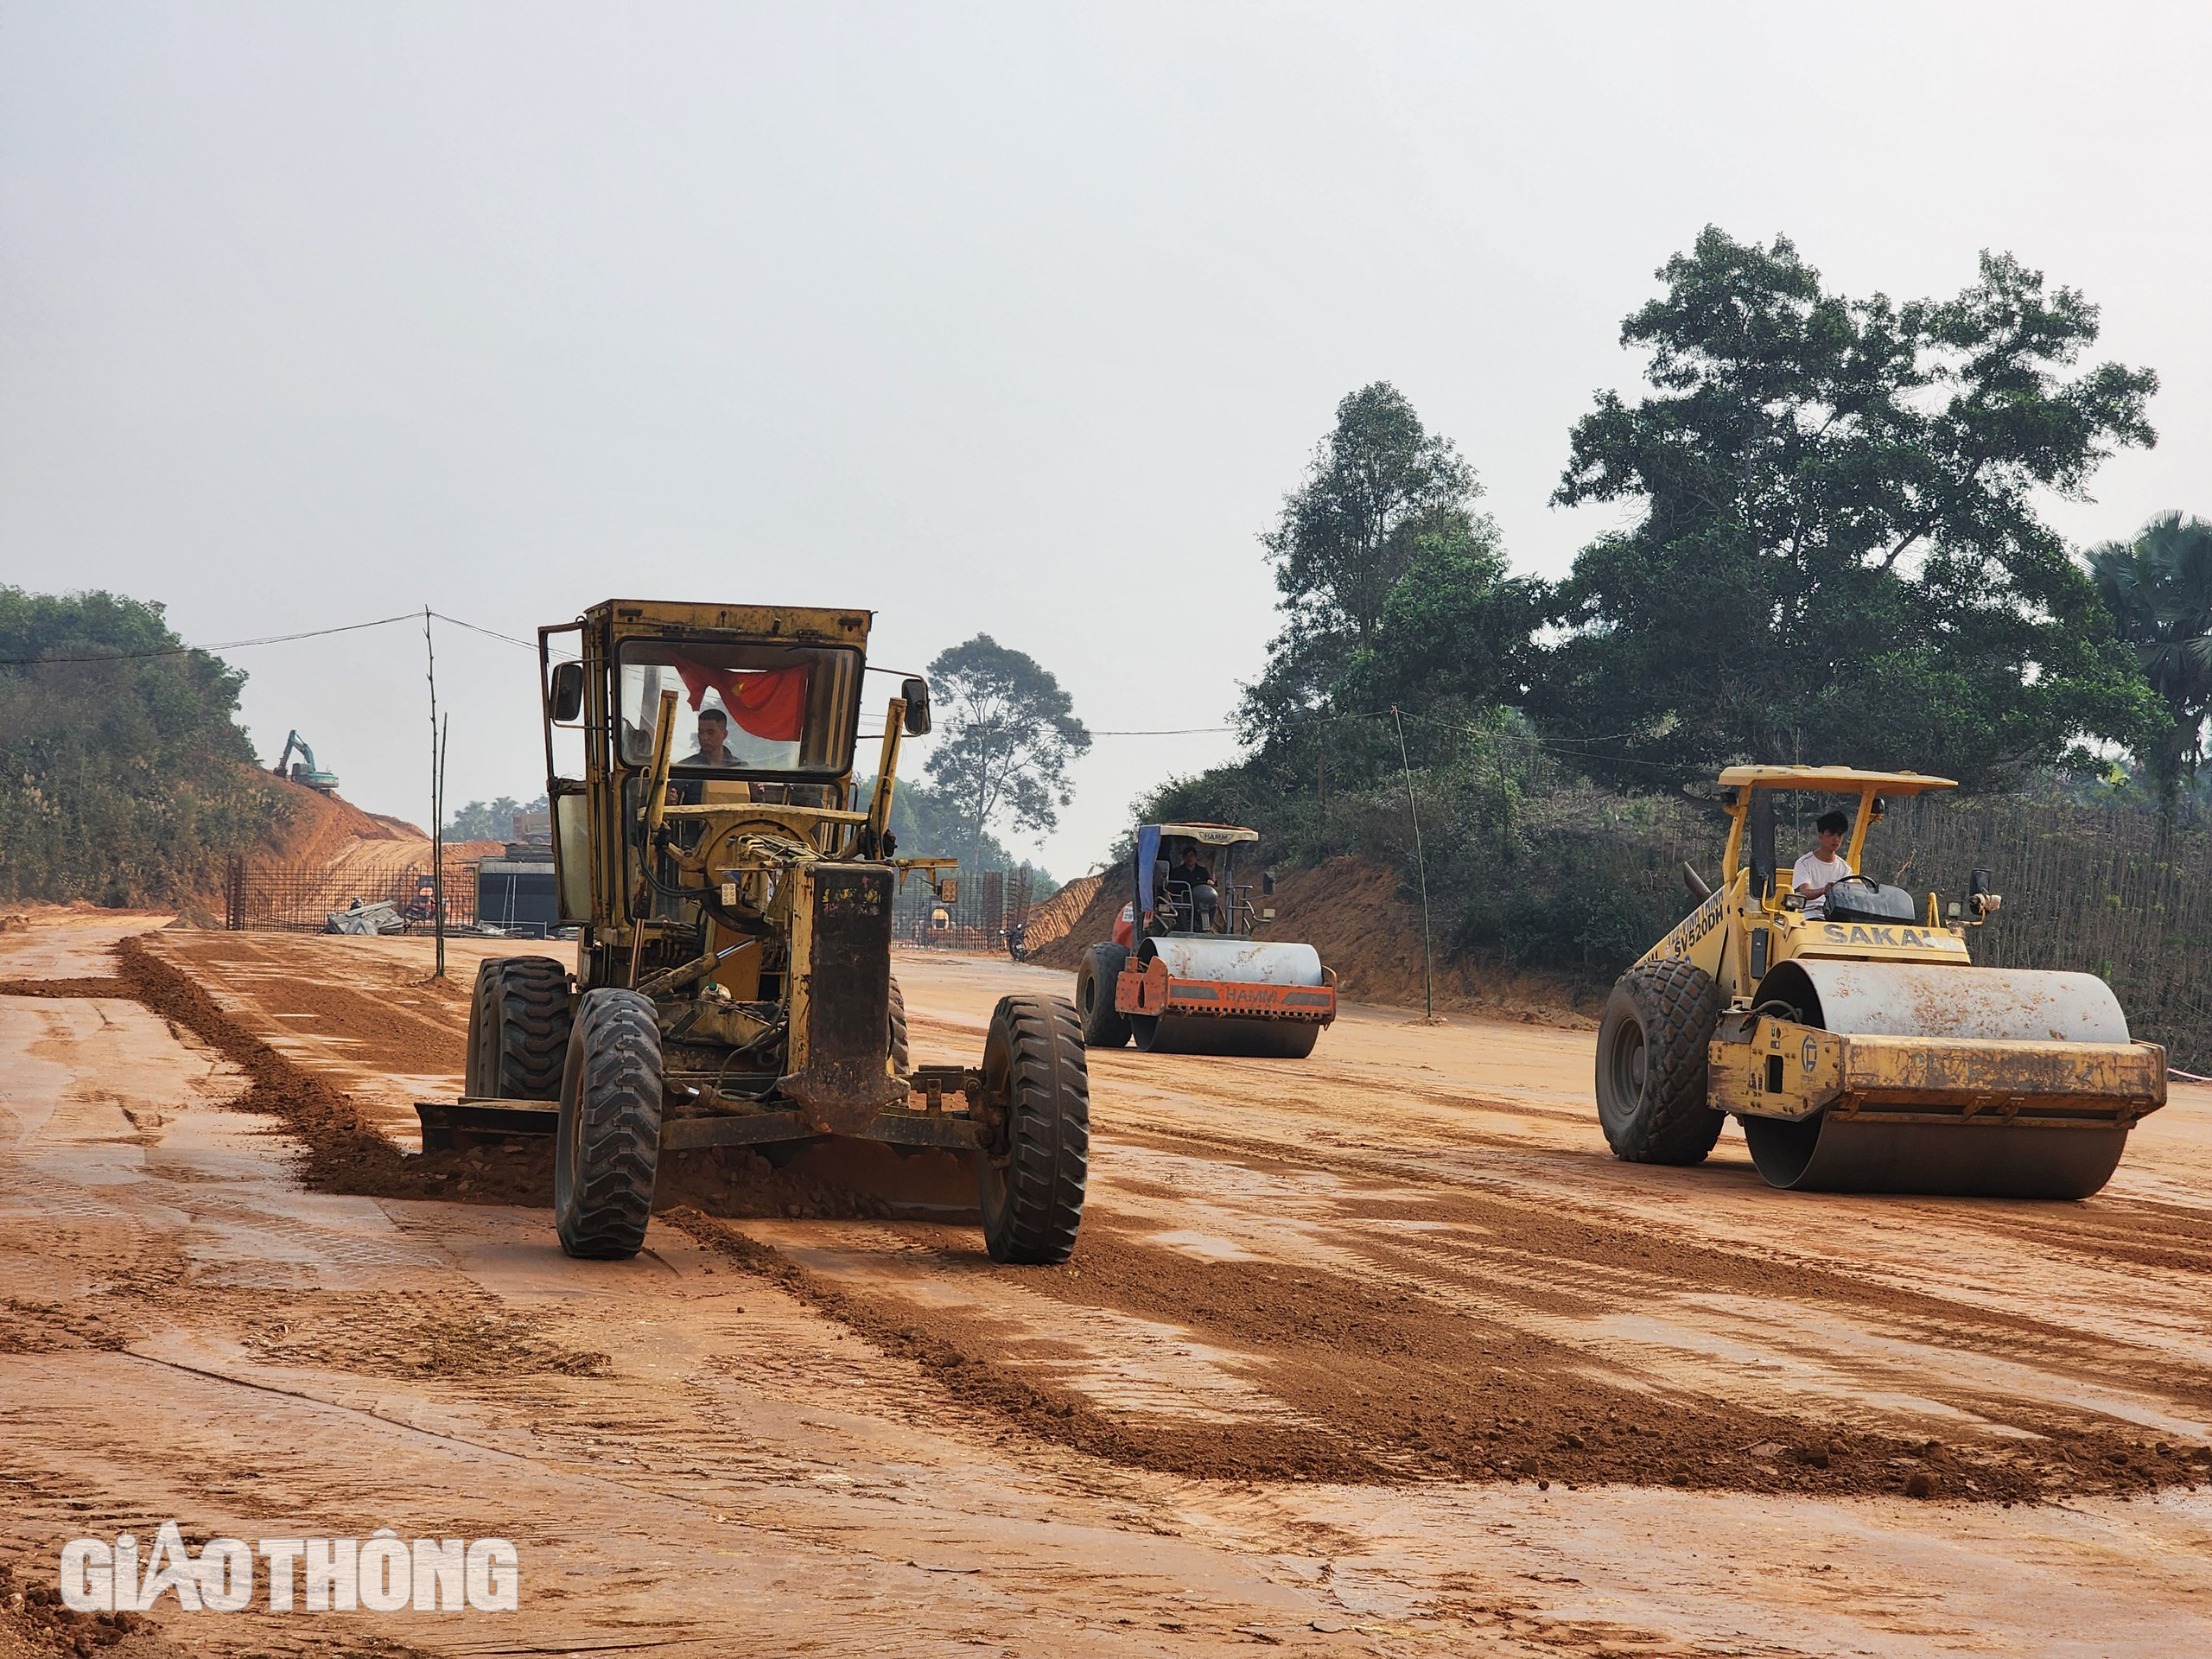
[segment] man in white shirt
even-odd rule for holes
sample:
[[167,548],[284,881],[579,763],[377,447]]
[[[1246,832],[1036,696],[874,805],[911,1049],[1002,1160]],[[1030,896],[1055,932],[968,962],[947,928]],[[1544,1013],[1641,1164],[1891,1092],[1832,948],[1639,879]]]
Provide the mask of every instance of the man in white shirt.
[[1793,867],[1793,889],[1803,902],[1804,914],[1809,918],[1824,915],[1826,894],[1835,883],[1853,874],[1848,863],[1840,856],[1840,844],[1849,828],[1849,820],[1841,810],[1831,810],[1817,819],[1818,849],[1802,855]]

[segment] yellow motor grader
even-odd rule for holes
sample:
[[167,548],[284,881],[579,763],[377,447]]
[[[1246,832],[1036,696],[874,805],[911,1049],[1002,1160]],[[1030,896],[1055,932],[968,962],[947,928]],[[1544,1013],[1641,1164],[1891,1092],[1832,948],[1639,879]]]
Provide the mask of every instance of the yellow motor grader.
[[573,966],[547,956],[484,962],[472,1001],[463,1098],[420,1107],[425,1149],[531,1132],[554,1135],[556,1230],[570,1255],[626,1258],[642,1248],[664,1152],[749,1147],[778,1161],[836,1139],[880,1142],[899,1162],[935,1149],[973,1160],[984,1239],[995,1260],[1034,1264],[1065,1261],[1078,1228],[1087,1176],[1088,1077],[1075,1012],[1063,998],[1007,996],[993,1013],[980,1068],[911,1065],[903,1002],[890,969],[894,893],[912,878],[953,898],[952,860],[898,858],[889,821],[901,736],[929,730],[926,683],[908,677],[887,703],[872,792],[858,800],[853,774],[871,617],[863,611],[614,601],[539,632],[541,692],[559,916],[579,930]]
[[[1962,906],[1878,882],[1861,873],[1866,836],[1889,798],[1955,787],[1945,778],[1828,766],[1742,766],[1720,773],[1730,825],[1719,888],[1708,889],[1688,870],[1699,906],[1619,979],[1597,1036],[1596,1090],[1601,1125],[1615,1155],[1631,1161],[1694,1165],[1707,1156],[1729,1113],[1739,1117],[1757,1169],[1774,1186],[1797,1190],[2075,1198],[2099,1192],[2118,1165],[2131,1126],[2166,1101],[2165,1051],[2133,1039],[2111,987],[2090,973],[2002,969],[1973,964],[1966,936],[2000,908],[1986,872],[1975,871]],[[1844,857],[1853,873],[1812,901],[1801,900],[1776,855],[1776,797],[1785,792],[1855,796],[1859,805]]]

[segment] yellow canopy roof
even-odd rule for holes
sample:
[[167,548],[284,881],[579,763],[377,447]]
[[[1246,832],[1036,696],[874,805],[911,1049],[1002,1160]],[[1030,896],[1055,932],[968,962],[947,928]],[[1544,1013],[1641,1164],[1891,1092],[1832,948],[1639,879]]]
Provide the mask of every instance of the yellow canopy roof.
[[1871,787],[1880,792],[1900,796],[1958,787],[1955,780],[1909,771],[1895,772],[1870,771],[1842,766],[1748,765],[1726,767],[1719,777],[1720,786],[1747,786],[1858,795]]

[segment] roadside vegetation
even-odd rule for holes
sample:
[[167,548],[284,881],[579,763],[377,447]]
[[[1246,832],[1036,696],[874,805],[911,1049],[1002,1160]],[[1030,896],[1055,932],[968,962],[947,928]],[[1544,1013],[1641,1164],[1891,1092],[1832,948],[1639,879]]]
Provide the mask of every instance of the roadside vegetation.
[[48,597],[0,586],[0,899],[127,906],[198,899],[219,891],[224,861],[260,842],[283,818],[282,791],[261,772],[236,715],[244,674],[205,652],[186,649],[155,604],[99,592]]
[[1732,762],[1827,763],[1925,771],[1960,779],[1963,794],[1896,807],[1869,849],[1874,873],[1955,893],[1983,866],[2015,899],[1977,944],[1984,960],[2093,969],[2113,979],[2145,1033],[2212,1064],[2212,872],[2202,740],[2212,704],[2212,527],[2176,513],[2082,557],[2041,519],[2039,499],[2082,494],[2103,459],[2152,442],[2150,370],[2093,360],[2096,308],[2004,255],[1984,254],[1974,281],[1951,298],[1904,302],[1830,294],[1788,241],[1745,245],[1712,227],[1657,273],[1664,292],[1624,321],[1622,344],[1644,354],[1645,396],[1603,395],[1573,429],[1556,504],[1612,503],[1635,511],[1632,524],[1591,542],[1556,585],[1513,575],[1472,467],[1387,383],[1351,393],[1262,545],[1274,569],[1281,619],[1265,667],[1236,710],[1245,759],[1160,787],[1136,805],[1139,818],[1224,818],[1259,827],[1277,858],[1310,864],[1345,853],[1395,861],[1413,897],[1416,815],[1440,941],[1449,950],[1602,987],[1687,909],[1683,863],[1713,879],[1722,836],[1713,780]]

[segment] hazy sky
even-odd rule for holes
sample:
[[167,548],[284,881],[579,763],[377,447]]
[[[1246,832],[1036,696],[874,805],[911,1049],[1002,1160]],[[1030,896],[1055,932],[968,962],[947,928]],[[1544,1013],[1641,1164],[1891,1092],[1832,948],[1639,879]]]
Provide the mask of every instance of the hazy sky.
[[[1636,379],[1617,332],[1662,260],[1712,221],[1743,238],[1787,232],[1838,289],[1908,296],[1963,287],[1981,247],[2006,248],[2103,306],[2103,354],[2157,368],[2158,448],[2116,461],[2055,520],[2082,542],[2122,534],[2169,505],[2212,514],[2211,133],[2197,83],[2212,55],[2212,9],[2194,5],[1463,6],[53,5],[0,3],[0,580],[42,590],[101,587],[162,601],[187,639],[207,644],[435,607],[518,636],[610,594],[871,607],[878,663],[907,668],[980,630],[1045,661],[1098,730],[1217,725],[1262,659],[1274,595],[1257,542],[1347,391],[1387,378],[1477,466],[1516,566],[1555,575],[1605,517],[1545,505],[1592,390]],[[268,760],[296,726],[358,803],[427,823],[427,735],[419,632],[397,628],[238,652],[251,732]],[[441,629],[441,687],[454,715],[449,799],[542,790],[532,658],[494,640]],[[1062,875],[1089,867],[1147,785],[1230,753],[1219,737],[1100,738],[1045,861]]]

